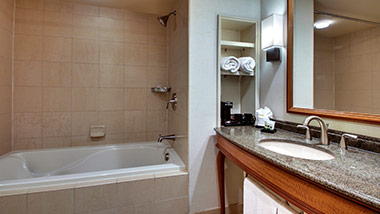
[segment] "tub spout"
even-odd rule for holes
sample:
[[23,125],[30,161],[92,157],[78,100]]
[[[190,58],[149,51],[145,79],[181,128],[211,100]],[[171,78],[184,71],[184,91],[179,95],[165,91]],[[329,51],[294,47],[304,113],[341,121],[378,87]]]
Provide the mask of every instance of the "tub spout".
[[158,140],[156,141],[161,142],[165,139],[168,140],[173,140],[173,141],[176,139],[176,135],[175,134],[169,135],[161,135],[160,133]]

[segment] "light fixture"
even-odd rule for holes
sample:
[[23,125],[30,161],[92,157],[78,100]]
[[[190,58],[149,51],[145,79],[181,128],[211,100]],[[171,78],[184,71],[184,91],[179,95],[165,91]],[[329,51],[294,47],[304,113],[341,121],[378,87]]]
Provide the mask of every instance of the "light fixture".
[[317,29],[324,29],[330,26],[331,22],[332,21],[326,20],[322,20],[320,21],[316,21],[318,22],[314,23],[314,27]]
[[267,54],[267,61],[281,61],[280,52],[280,47],[284,47],[283,34],[283,15],[273,14],[268,17],[262,20],[261,24],[262,26],[262,33],[261,37],[262,41],[262,48]]

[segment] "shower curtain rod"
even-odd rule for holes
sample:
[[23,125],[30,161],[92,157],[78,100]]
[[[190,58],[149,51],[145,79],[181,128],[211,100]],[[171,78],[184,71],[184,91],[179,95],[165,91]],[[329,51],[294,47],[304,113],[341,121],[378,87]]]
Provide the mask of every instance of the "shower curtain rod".
[[316,10],[313,12],[316,14],[329,16],[333,17],[340,18],[348,20],[360,22],[369,24],[380,25],[380,23],[378,22],[371,21],[362,19],[355,18],[341,15],[325,12],[320,11]]

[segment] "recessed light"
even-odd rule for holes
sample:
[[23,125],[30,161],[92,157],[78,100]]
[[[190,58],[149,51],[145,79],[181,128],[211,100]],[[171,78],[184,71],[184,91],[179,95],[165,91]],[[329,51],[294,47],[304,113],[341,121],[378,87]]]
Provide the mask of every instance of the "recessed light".
[[326,20],[321,20],[323,21],[319,21],[314,24],[314,27],[317,29],[324,29],[330,26],[331,22],[332,21]]

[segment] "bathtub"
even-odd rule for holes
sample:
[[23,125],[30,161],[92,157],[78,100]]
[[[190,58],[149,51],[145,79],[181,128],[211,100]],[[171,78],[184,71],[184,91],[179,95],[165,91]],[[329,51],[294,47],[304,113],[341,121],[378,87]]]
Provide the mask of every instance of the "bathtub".
[[142,143],[134,143],[113,145],[97,146],[74,147],[58,149],[47,149],[12,152],[0,157],[0,196],[43,191],[77,187],[79,185],[94,184],[115,183],[132,178],[153,176],[158,173],[184,173],[185,168],[184,164],[168,142],[146,142]]

